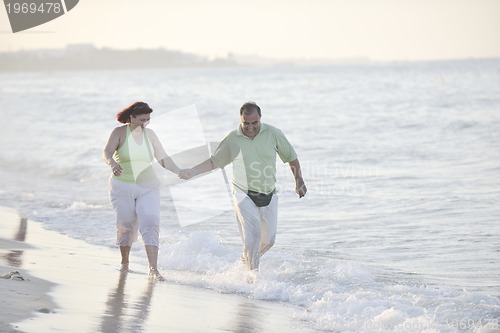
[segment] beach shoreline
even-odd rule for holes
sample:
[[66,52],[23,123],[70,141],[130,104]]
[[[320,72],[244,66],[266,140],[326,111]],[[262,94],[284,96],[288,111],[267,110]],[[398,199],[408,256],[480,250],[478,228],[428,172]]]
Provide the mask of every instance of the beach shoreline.
[[32,317],[36,313],[50,313],[57,306],[49,293],[56,285],[52,282],[33,276],[29,270],[23,268],[22,258],[24,251],[34,249],[35,247],[25,243],[27,220],[19,217],[13,210],[2,207],[0,207],[0,215],[2,219],[0,226],[2,236],[6,236],[9,233],[4,229],[11,224],[13,228],[18,220],[18,229],[12,234],[12,239],[0,237],[0,281],[0,289],[2,296],[0,303],[0,331],[12,333],[17,332],[17,326],[12,324]]
[[[131,331],[152,332],[174,331],[179,332],[235,332],[278,331],[293,328],[293,332],[313,332],[309,328],[297,329],[294,320],[294,308],[277,302],[261,301],[237,294],[225,294],[211,290],[182,285],[172,282],[149,281],[143,263],[131,261],[133,272],[123,273],[118,271],[119,254],[110,248],[94,246],[52,231],[45,230],[40,223],[28,220],[23,242],[7,238],[9,234],[16,236],[21,219],[14,210],[2,207],[0,211],[0,230],[3,237],[0,241],[0,272],[19,271],[25,281],[0,279],[0,287],[7,297],[0,304],[0,332],[43,332],[67,330],[74,332],[127,332]],[[168,277],[169,272],[162,272]]]

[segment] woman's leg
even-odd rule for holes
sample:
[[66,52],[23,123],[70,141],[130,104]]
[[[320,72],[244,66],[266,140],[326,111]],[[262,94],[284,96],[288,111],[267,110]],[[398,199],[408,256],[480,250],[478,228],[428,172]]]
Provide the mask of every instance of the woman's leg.
[[121,266],[120,270],[123,271],[128,271],[129,262],[129,258],[131,247],[132,246],[120,246],[121,260]]
[[121,257],[121,270],[128,270],[129,256],[132,243],[137,240],[138,234],[138,227],[135,210],[134,185],[112,179],[110,183],[110,197],[112,205],[116,213],[116,242],[120,249]]
[[153,245],[145,245],[145,249],[147,254],[149,265],[149,276],[154,279],[161,281],[163,281],[164,277],[162,276],[158,270],[157,265],[158,255],[159,249],[157,246]]
[[152,189],[144,192],[136,201],[136,212],[138,219],[139,227],[145,246],[146,253],[148,258],[150,276],[162,281],[164,279],[159,272],[157,266],[159,247],[159,240],[160,200],[159,189]]

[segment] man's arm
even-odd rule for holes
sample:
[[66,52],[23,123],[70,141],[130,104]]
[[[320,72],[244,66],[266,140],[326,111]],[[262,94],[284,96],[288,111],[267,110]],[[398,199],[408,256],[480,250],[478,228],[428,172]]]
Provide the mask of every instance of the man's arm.
[[307,192],[307,188],[302,177],[301,169],[299,159],[298,161],[298,158],[288,163],[289,164],[292,172],[295,179],[296,185],[296,190],[295,190],[299,197],[300,198],[304,197]]
[[179,172],[179,177],[182,179],[186,180],[191,178],[197,175],[211,171],[217,168],[217,167],[210,158],[205,161],[195,166],[190,169],[184,169]]

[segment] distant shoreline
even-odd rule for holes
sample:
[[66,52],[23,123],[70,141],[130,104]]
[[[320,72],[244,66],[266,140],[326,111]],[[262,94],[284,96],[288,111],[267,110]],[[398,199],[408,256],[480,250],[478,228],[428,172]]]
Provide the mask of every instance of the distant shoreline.
[[204,67],[237,66],[237,63],[229,58],[218,58],[211,60],[205,58],[197,55],[176,51],[161,49],[150,49],[120,50],[105,48],[99,49],[90,44],[68,46],[64,49],[35,50],[29,51],[6,52],[0,53],[0,71],[43,71],[88,70],[130,69],[128,68],[140,69],[182,67]]
[[106,48],[97,48],[91,44],[81,44],[77,45],[70,45],[63,49],[28,50],[9,52],[0,52],[0,72],[58,71],[112,70],[180,68],[230,68],[234,67],[303,66],[319,67],[324,66],[364,66],[413,63],[434,63],[472,61],[498,61],[500,58],[475,58],[442,60],[398,61],[374,61],[361,57],[346,58],[334,60],[320,59],[311,60],[303,59],[270,59],[257,56],[238,56],[229,53],[226,57],[221,57],[213,59],[198,55],[179,51],[162,49],[144,49],[122,50]]

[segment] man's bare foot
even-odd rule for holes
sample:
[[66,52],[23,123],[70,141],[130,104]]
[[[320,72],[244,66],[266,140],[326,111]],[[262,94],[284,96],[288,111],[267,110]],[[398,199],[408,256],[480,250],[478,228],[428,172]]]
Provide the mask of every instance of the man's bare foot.
[[258,270],[250,270],[246,272],[246,280],[248,284],[254,284],[257,278],[257,276]]

